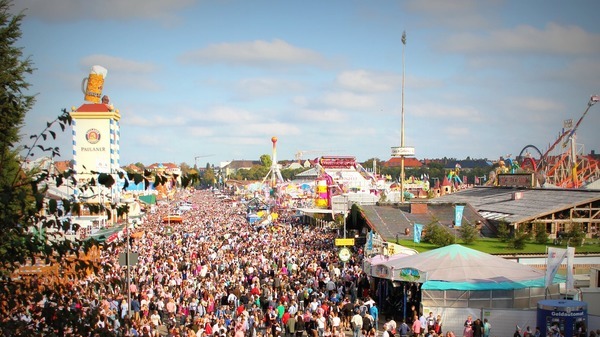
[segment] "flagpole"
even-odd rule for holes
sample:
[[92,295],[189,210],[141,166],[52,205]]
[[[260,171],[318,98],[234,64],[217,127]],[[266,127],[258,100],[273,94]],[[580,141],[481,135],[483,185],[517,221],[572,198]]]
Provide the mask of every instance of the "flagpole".
[[[401,148],[404,149],[404,142],[405,138],[404,131],[404,118],[405,120],[404,111],[404,96],[405,74],[405,57],[406,35],[405,30],[402,35],[402,39],[401,40],[403,45],[402,52],[402,89],[401,87],[402,92],[401,97]],[[401,195],[401,202],[403,205],[405,201],[404,194],[404,182],[405,168],[405,164],[404,151],[401,157],[401,171],[400,175]]]
[[[570,275],[568,268],[568,262],[567,260],[566,277],[565,290],[565,294],[564,299],[566,300],[568,296],[569,286],[569,273]],[[568,260],[569,250],[569,243],[570,237],[567,243],[566,247],[567,251],[567,258]]]
[[545,285],[545,299],[547,299],[548,295],[549,289],[548,285],[546,283],[547,275],[549,271],[548,268],[548,247],[546,244],[545,248],[546,252],[546,272],[544,281]]

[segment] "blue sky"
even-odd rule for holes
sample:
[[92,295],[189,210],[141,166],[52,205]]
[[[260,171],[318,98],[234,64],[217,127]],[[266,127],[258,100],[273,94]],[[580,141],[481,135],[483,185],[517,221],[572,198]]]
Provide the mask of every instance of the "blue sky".
[[[271,154],[271,136],[278,136],[277,159],[291,159],[302,150],[306,159],[324,155],[353,155],[361,162],[374,157],[388,161],[391,147],[401,145],[402,81],[402,32],[406,30],[404,105],[405,146],[415,146],[416,158],[464,157],[496,159],[507,154],[517,155],[529,143],[544,151],[557,137],[566,119],[580,119],[592,94],[600,94],[600,1],[478,1],[472,0],[444,1],[280,1],[118,0],[96,1],[66,0],[18,0],[12,10],[17,11],[26,8],[20,43],[26,56],[30,56],[37,70],[29,79],[38,100],[23,126],[24,142],[64,109],[84,104],[81,83],[92,65],[101,65],[109,70],[103,89],[121,114],[121,163],[185,162],[192,165],[198,155],[198,165],[240,159],[257,159],[263,154]],[[591,108],[577,132],[577,140],[587,153],[600,150],[600,104]],[[71,159],[70,131],[59,136],[57,143],[65,159]]]

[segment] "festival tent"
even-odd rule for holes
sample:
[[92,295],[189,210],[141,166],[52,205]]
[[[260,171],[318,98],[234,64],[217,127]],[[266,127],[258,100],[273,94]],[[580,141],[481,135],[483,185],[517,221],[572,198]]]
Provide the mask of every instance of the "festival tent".
[[386,278],[390,275],[390,270],[385,264],[400,258],[403,258],[410,255],[402,253],[391,255],[386,255],[380,254],[363,260],[363,270],[367,275],[375,277]]
[[544,271],[512,261],[465,247],[458,244],[454,244],[423,253],[389,261],[383,263],[392,271],[389,278],[393,281],[405,281],[422,283],[421,288],[425,290],[506,290],[545,286]]

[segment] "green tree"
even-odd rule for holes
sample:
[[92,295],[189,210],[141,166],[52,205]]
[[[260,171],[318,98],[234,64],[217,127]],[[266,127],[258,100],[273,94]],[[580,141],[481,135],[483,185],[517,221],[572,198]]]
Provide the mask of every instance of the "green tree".
[[509,225],[506,222],[502,221],[498,224],[497,229],[497,235],[501,242],[508,242],[511,238]]
[[450,233],[437,222],[436,219],[425,226],[424,230],[425,234],[423,240],[424,241],[441,247],[453,244],[455,240],[454,236]]
[[267,154],[264,154],[260,156],[260,161],[262,166],[267,168],[271,168],[272,164],[273,164],[271,156]]
[[583,245],[583,242],[585,238],[585,233],[583,230],[582,224],[578,223],[571,223],[569,227],[567,232],[567,236],[569,240],[568,242],[570,246],[579,246]]
[[202,176],[201,181],[201,185],[204,187],[213,187],[216,182],[216,176],[214,170],[211,166],[211,165],[207,163],[206,168],[203,173]]
[[191,172],[192,168],[187,163],[183,162],[179,165],[182,174],[189,174]]
[[29,88],[29,84],[25,81],[25,75],[33,72],[32,61],[28,58],[23,58],[22,51],[14,45],[21,36],[20,25],[23,18],[23,14],[12,16],[8,13],[11,5],[8,0],[0,0],[0,117],[2,121],[0,126],[0,258],[1,270],[5,273],[10,273],[31,255],[37,253],[37,242],[32,243],[33,237],[27,232],[27,228],[18,225],[29,221],[28,216],[35,213],[34,203],[38,200],[32,200],[30,182],[33,177],[27,177],[21,168],[19,155],[15,147],[20,140],[19,132],[27,112],[34,105],[35,97],[23,94]]
[[546,227],[544,223],[536,222],[533,225],[533,226],[535,233],[534,239],[536,243],[542,244],[546,244],[548,241],[548,235],[546,231]]
[[525,248],[526,244],[527,241],[531,239],[531,233],[524,227],[526,226],[518,226],[516,230],[514,230],[512,236],[509,240],[508,243],[508,247],[510,248],[517,249],[521,250]]
[[458,229],[459,234],[463,242],[468,245],[473,243],[477,240],[479,233],[476,227],[476,226],[467,223],[463,223]]

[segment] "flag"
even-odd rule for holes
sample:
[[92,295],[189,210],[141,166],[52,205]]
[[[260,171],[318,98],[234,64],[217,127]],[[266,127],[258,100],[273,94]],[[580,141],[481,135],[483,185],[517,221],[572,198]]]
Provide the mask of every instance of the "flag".
[[413,233],[414,231],[414,240],[412,240],[416,243],[420,243],[423,226],[424,225],[415,223]]
[[367,250],[372,250],[373,248],[373,231],[369,231],[367,236],[366,249]]
[[566,289],[569,290],[575,289],[574,284],[573,267],[575,248],[573,247],[567,247],[567,276]]
[[560,248],[548,247],[548,252],[547,265],[545,279],[545,283],[546,287],[550,286],[560,266],[567,254],[567,250]]
[[464,205],[456,205],[455,208],[455,215],[454,224],[456,227],[460,227],[461,225],[464,209]]

